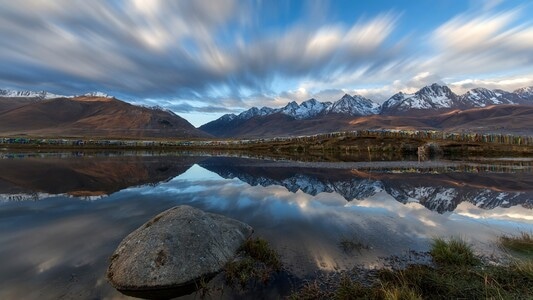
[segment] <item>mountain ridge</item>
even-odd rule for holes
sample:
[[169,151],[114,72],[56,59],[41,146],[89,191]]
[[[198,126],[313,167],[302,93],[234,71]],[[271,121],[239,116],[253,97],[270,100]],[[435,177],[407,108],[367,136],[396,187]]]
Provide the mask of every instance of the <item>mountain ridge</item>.
[[[299,105],[294,101],[288,103],[284,108],[274,108],[264,107],[260,109],[254,107],[239,114],[227,114],[218,119],[205,124],[199,128],[213,135],[222,137],[251,136],[242,134],[242,127],[253,127],[255,123],[264,126],[271,126],[273,131],[278,132],[277,128],[273,127],[276,120],[281,122],[278,126],[285,127],[292,133],[297,134],[293,127],[301,124],[294,121],[308,122],[321,119],[325,122],[343,123],[342,120],[356,117],[369,120],[375,115],[374,119],[386,122],[394,120],[388,117],[399,116],[408,118],[413,117],[422,117],[450,112],[455,110],[462,111],[478,108],[489,108],[495,105],[533,105],[533,87],[527,87],[510,92],[480,88],[471,89],[462,95],[457,95],[446,86],[435,83],[424,87],[412,94],[406,94],[402,92],[396,93],[381,105],[367,98],[357,95],[350,95],[346,94],[340,99],[334,102],[320,102],[315,99],[306,100]],[[325,124],[323,129],[339,130],[344,129],[340,125],[336,127],[332,124]],[[246,128],[246,132],[253,131]],[[379,126],[377,123],[371,126]],[[340,120],[335,120],[333,116]]]

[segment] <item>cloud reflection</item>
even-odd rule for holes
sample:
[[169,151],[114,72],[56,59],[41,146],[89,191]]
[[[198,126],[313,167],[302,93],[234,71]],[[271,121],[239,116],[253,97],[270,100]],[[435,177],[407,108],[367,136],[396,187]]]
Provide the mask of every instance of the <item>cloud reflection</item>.
[[[104,276],[108,258],[123,237],[159,212],[175,205],[186,204],[208,211],[225,215],[248,223],[254,227],[256,235],[266,238],[280,254],[286,267],[297,276],[310,276],[317,270],[330,270],[346,269],[360,263],[369,266],[378,266],[383,262],[378,257],[405,253],[410,250],[428,250],[430,237],[460,235],[473,244],[477,253],[492,254],[496,251],[493,242],[499,233],[515,233],[517,229],[533,231],[533,221],[529,216],[531,211],[518,207],[484,210],[467,203],[460,204],[455,212],[438,214],[415,202],[405,204],[398,201],[384,190],[360,200],[348,202],[342,195],[336,192],[309,194],[299,191],[292,192],[279,185],[251,185],[238,179],[225,179],[197,165],[175,178],[155,186],[130,187],[93,203],[60,197],[37,202],[5,203],[0,205],[0,256],[12,258],[5,261],[0,272],[0,298],[39,298],[44,294],[52,298],[66,297],[107,298],[121,297],[105,281]],[[344,238],[354,239],[370,248],[357,253],[346,254],[338,244]]]

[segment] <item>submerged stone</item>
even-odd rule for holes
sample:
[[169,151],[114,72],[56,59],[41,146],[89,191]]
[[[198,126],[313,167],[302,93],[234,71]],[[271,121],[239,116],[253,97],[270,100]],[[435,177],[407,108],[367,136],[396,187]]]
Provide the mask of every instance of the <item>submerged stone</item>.
[[200,279],[207,279],[221,271],[225,264],[233,260],[240,246],[252,234],[253,230],[248,224],[220,215],[204,212],[189,206],[182,205],[174,207],[159,214],[127,236],[113,253],[107,273],[110,283],[117,289],[127,294],[134,295],[138,292],[174,289],[182,289],[188,292]]

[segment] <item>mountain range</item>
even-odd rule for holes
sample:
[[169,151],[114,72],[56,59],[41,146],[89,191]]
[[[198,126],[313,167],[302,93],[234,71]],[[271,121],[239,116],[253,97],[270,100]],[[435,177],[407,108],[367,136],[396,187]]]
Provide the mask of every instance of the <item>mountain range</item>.
[[[303,134],[310,134],[331,131],[365,128],[401,128],[440,129],[460,126],[460,119],[466,119],[477,120],[481,122],[478,126],[482,130],[493,131],[498,128],[485,128],[496,124],[488,119],[484,124],[487,115],[504,116],[509,113],[515,113],[523,115],[524,111],[531,112],[529,106],[533,104],[533,87],[528,87],[509,92],[501,90],[491,90],[483,88],[475,88],[462,95],[457,95],[446,86],[434,83],[421,89],[413,94],[397,93],[380,105],[367,98],[357,95],[353,96],[346,94],[340,99],[334,102],[320,102],[315,99],[311,99],[303,102],[299,105],[294,101],[281,108],[254,107],[239,114],[227,114],[218,119],[201,126],[200,129],[216,136],[225,137],[245,136],[251,137]],[[437,120],[442,120],[446,124],[441,124]],[[509,105],[515,106],[509,109]]]
[[227,114],[213,121],[196,128],[187,121],[171,111],[158,107],[146,107],[130,104],[103,93],[97,92],[74,96],[61,96],[44,91],[38,92],[6,90],[0,90],[0,134],[5,136],[22,135],[40,136],[121,137],[137,138],[142,137],[197,138],[219,137],[228,138],[255,138],[302,135],[364,129],[405,129],[442,130],[530,134],[533,127],[533,86],[519,89],[512,92],[476,88],[458,96],[446,86],[435,83],[424,87],[414,94],[397,93],[381,104],[359,95],[346,95],[334,102],[321,102],[315,99],[310,99],[299,104],[293,101],[281,108],[253,107],[239,114]]

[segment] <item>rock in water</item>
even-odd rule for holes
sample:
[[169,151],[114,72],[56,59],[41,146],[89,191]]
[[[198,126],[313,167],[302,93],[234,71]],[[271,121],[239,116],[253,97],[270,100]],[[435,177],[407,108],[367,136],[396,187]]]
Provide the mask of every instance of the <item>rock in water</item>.
[[225,264],[232,260],[242,243],[252,234],[253,230],[248,224],[220,215],[207,213],[186,205],[174,207],[159,214],[127,236],[120,244],[112,255],[107,273],[110,283],[117,289],[127,294],[133,295],[137,292],[189,287],[202,278],[209,278],[222,270]]

